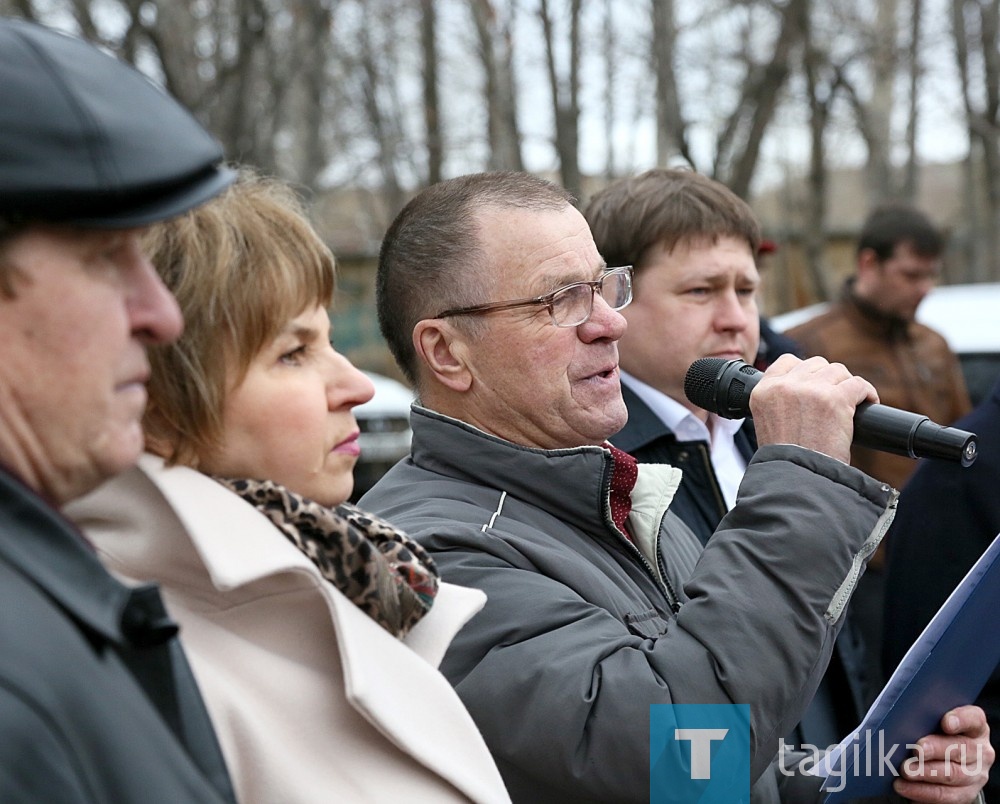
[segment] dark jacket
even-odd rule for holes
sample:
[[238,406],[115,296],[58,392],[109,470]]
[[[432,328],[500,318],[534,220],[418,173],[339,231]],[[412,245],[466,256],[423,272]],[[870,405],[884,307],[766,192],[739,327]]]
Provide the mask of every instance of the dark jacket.
[[[751,773],[754,802],[815,801],[816,781],[778,776],[772,764],[780,740],[798,721],[822,676],[855,580],[892,518],[895,492],[836,460],[793,446],[768,446],[758,451],[743,480],[755,503],[736,507],[704,550],[687,527],[666,508],[677,472],[670,467],[641,465],[633,499],[633,538],[650,545],[651,562],[613,523],[610,512],[611,452],[599,446],[544,451],[519,446],[414,405],[412,456],[396,465],[361,499],[362,506],[391,520],[429,548],[445,580],[482,589],[489,596],[484,610],[459,632],[441,666],[479,725],[515,802],[640,802],[649,797],[649,705],[655,703],[749,703],[751,707]],[[795,521],[795,529],[772,527],[778,521]]]
[[[927,623],[1000,530],[1000,496],[996,493],[1000,469],[1000,380],[989,395],[972,413],[956,422],[956,426],[979,435],[977,461],[969,468],[948,461],[923,460],[900,496],[897,520],[890,530],[892,541],[888,552],[883,643],[884,672],[891,673]],[[1000,670],[990,679],[976,703],[984,709],[991,727],[991,741],[1000,755]],[[1000,775],[992,773],[986,788],[987,801],[1000,801]]]
[[155,587],[127,588],[107,573],[85,541],[60,514],[15,480],[0,471],[0,785],[0,801],[30,804],[38,802],[123,804],[233,801],[232,787],[209,719],[176,637],[177,628],[167,615]]
[[[642,463],[665,463],[681,468],[683,476],[670,507],[706,545],[728,510],[711,462],[710,444],[702,441],[679,441],[669,428],[624,381],[621,392],[628,408],[628,420],[624,428],[610,440],[614,445],[631,454]],[[849,615],[836,642],[835,651],[814,700],[802,721],[787,738],[796,745],[807,744],[825,747],[839,741],[857,726],[865,712],[865,703],[872,697],[874,680],[866,677],[864,648]],[[752,420],[748,418],[733,439],[741,455],[749,463],[757,447]]]

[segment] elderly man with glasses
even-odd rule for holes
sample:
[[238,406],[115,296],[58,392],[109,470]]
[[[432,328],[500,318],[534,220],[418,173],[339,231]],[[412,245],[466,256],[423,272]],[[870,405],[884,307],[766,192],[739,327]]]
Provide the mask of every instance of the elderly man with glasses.
[[[631,301],[631,268],[605,266],[584,219],[561,188],[524,173],[485,173],[445,181],[423,191],[398,215],[382,243],[377,282],[379,321],[398,364],[415,386],[412,455],[391,470],[361,501],[415,535],[433,554],[445,579],[485,590],[488,605],[459,633],[442,665],[484,734],[515,802],[649,801],[650,797],[650,704],[749,704],[749,756],[742,780],[757,802],[816,800],[818,781],[777,768],[778,741],[800,718],[822,675],[856,576],[891,520],[896,492],[847,465],[855,406],[877,398],[869,383],[819,358],[804,363],[788,355],[773,364],[753,395],[761,449],[747,470],[742,499],[705,548],[667,507],[682,477],[671,466],[641,465],[607,441],[627,420],[619,380],[618,342],[627,326],[619,311]],[[663,756],[678,777],[695,769],[679,744]]]

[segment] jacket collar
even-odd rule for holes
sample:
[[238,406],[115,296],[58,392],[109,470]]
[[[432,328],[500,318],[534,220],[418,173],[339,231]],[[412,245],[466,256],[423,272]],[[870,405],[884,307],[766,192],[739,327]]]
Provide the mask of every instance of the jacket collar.
[[897,316],[885,313],[867,301],[856,295],[855,288],[855,280],[852,276],[846,280],[841,293],[841,302],[846,314],[860,330],[881,340],[902,341],[910,338],[910,322]]
[[[166,467],[160,457],[146,453],[140,459],[138,468],[108,483],[103,489],[68,508],[71,515],[86,524],[90,522],[105,533],[100,547],[132,577],[162,578],[165,585],[189,586],[192,578],[205,573],[213,589],[239,597],[242,587],[250,597],[260,594],[255,585],[286,573],[298,573],[305,583],[317,585],[318,571],[308,557],[286,539],[263,514],[217,482],[195,470],[182,466]],[[466,590],[442,582],[434,606],[403,641],[436,667],[455,634],[485,604],[485,596],[477,590]],[[354,614],[369,619],[344,597],[344,606],[331,605],[331,617],[338,633]],[[337,597],[325,583],[319,586],[330,601]],[[183,542],[171,533],[178,523],[183,529]],[[367,654],[363,646],[353,654],[362,657]],[[137,517],[151,521],[138,522]]]
[[5,536],[0,541],[0,557],[33,582],[67,614],[85,628],[110,643],[140,646],[163,643],[176,634],[177,626],[168,618],[155,587],[128,588],[110,575],[100,562],[95,552],[70,522],[19,481],[0,470],[0,528]]
[[[528,504],[549,512],[578,530],[604,538],[613,529],[609,498],[613,461],[610,450],[605,447],[588,445],[558,450],[546,450],[518,445],[487,433],[469,424],[414,404],[411,408],[411,425],[413,432],[411,455],[413,462],[432,471],[502,492]],[[680,471],[672,467],[640,464],[638,481],[633,496],[651,482],[659,488],[657,506],[665,510],[679,481]],[[607,526],[602,530],[594,531],[597,520]]]
[[[215,588],[223,592],[249,586],[286,572],[306,572],[311,580],[319,574],[315,565],[254,507],[204,474],[185,467],[166,467],[159,457],[148,454],[140,458],[140,468],[167,499],[181,521]],[[403,641],[434,666],[438,666],[454,635],[485,605],[485,594],[442,582],[433,606]],[[324,581],[322,585],[328,599],[337,603],[330,608],[342,645],[342,651],[352,656],[355,664],[364,662],[371,653],[366,649],[367,627],[361,629],[366,639],[355,640],[351,624],[359,614],[362,622],[370,619],[345,597],[333,594],[333,587]]]
[[139,467],[143,474],[163,496],[182,525],[216,589],[225,593],[284,572],[313,568],[312,562],[281,535],[263,514],[215,481],[198,471],[182,466],[166,467],[160,457],[147,453],[140,458]]
[[[519,445],[487,433],[471,425],[415,404],[411,408],[411,425],[413,432],[411,455],[415,463],[440,473],[503,492],[527,503],[555,513],[578,529],[593,533],[595,509],[603,513],[603,518],[611,528],[609,495],[613,463],[610,451],[604,447],[588,445],[566,449],[546,450]],[[541,477],[552,478],[555,482],[539,483]]]

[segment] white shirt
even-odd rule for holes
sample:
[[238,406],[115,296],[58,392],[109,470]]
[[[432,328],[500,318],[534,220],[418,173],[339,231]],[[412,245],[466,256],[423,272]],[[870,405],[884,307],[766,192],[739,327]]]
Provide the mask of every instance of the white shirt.
[[730,510],[735,504],[739,485],[745,472],[747,464],[735,443],[735,436],[745,419],[727,419],[709,412],[707,425],[698,418],[687,408],[676,400],[621,370],[621,379],[675,435],[679,441],[699,441],[708,443],[710,447],[710,460],[725,501]]

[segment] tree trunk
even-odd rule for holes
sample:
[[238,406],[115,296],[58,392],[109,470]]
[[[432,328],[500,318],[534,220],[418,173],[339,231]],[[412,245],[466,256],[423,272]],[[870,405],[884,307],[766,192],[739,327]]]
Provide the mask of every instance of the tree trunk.
[[922,0],[911,0],[912,4],[910,35],[908,54],[909,78],[909,92],[906,137],[907,156],[902,187],[902,197],[909,203],[915,203],[917,198],[919,173],[917,161],[917,151],[916,144],[919,115],[918,96],[923,71],[920,59],[922,31],[922,16],[923,4]]
[[817,300],[826,301],[832,299],[832,289],[826,263],[827,174],[825,137],[829,118],[830,107],[833,101],[837,84],[835,79],[821,85],[820,75],[824,66],[822,56],[815,46],[808,8],[803,29],[804,49],[803,63],[806,80],[809,106],[810,154],[808,178],[808,187],[803,245],[807,273]]
[[555,128],[555,148],[559,160],[561,181],[565,189],[579,199],[582,193],[578,148],[579,134],[579,36],[581,0],[570,0],[569,65],[565,82],[561,80],[556,62],[554,27],[547,0],[541,0],[539,14],[542,24],[545,47],[546,62],[552,99]]
[[395,162],[396,141],[392,134],[393,124],[383,112],[379,100],[382,81],[371,40],[369,25],[362,25],[360,33],[360,62],[365,108],[369,124],[377,146],[377,162],[381,176],[389,214],[393,216],[404,206],[404,198]]
[[299,182],[315,192],[319,187],[319,181],[329,160],[323,133],[326,111],[329,53],[332,30],[332,14],[319,0],[313,0],[307,4],[304,12],[305,64],[312,66],[302,71],[301,149],[296,169]]
[[[978,170],[970,169],[967,181],[972,182],[975,176],[982,175],[984,211],[979,212],[980,194],[975,186],[969,187],[967,219],[974,224],[970,227],[971,250],[974,255],[969,277],[975,281],[996,275],[1000,242],[1000,176],[996,173],[1000,166],[1000,140],[998,136],[998,107],[1000,103],[1000,61],[996,51],[998,44],[998,1],[994,0],[985,5],[954,0],[951,7],[956,58],[970,139],[970,154],[980,153],[982,162]],[[984,86],[977,91],[971,84],[969,43],[976,41],[975,33],[967,24],[966,11],[972,17],[977,11]],[[977,109],[974,97],[984,96],[983,109]],[[970,168],[977,167],[971,161]]]
[[694,161],[687,142],[685,123],[681,112],[674,65],[677,35],[673,0],[651,0],[650,12],[653,32],[650,55],[655,77],[656,97],[656,127],[657,135],[656,164],[660,167],[667,167],[679,156],[694,167]]
[[421,0],[421,45],[424,69],[423,76],[424,116],[427,144],[427,177],[426,181],[428,185],[440,182],[442,178],[443,140],[440,122],[440,104],[438,84],[437,22],[435,4],[434,0]]
[[616,102],[618,90],[618,40],[613,7],[613,0],[605,0],[603,14],[604,45],[602,59],[605,85],[604,98],[604,118],[605,162],[604,179],[609,182],[617,176],[617,153],[615,127],[618,120],[618,106]]
[[878,0],[873,44],[871,49],[873,69],[873,92],[865,116],[867,123],[865,127],[868,154],[866,174],[868,198],[871,206],[875,206],[895,196],[891,165],[891,117],[894,101],[894,85],[898,63],[896,53],[898,0]]
[[793,51],[801,42],[808,6],[807,0],[789,0],[782,9],[780,27],[771,58],[763,65],[749,65],[747,77],[738,105],[731,115],[719,139],[716,167],[716,176],[740,196],[746,198],[758,163],[763,137],[774,116],[780,96],[790,72],[790,62]]
[[507,27],[500,31],[496,10],[490,0],[469,0],[477,37],[479,55],[483,66],[485,79],[484,90],[487,114],[488,169],[493,170],[524,170],[520,149],[520,137],[517,125],[510,32],[509,26],[513,19],[508,20]]

